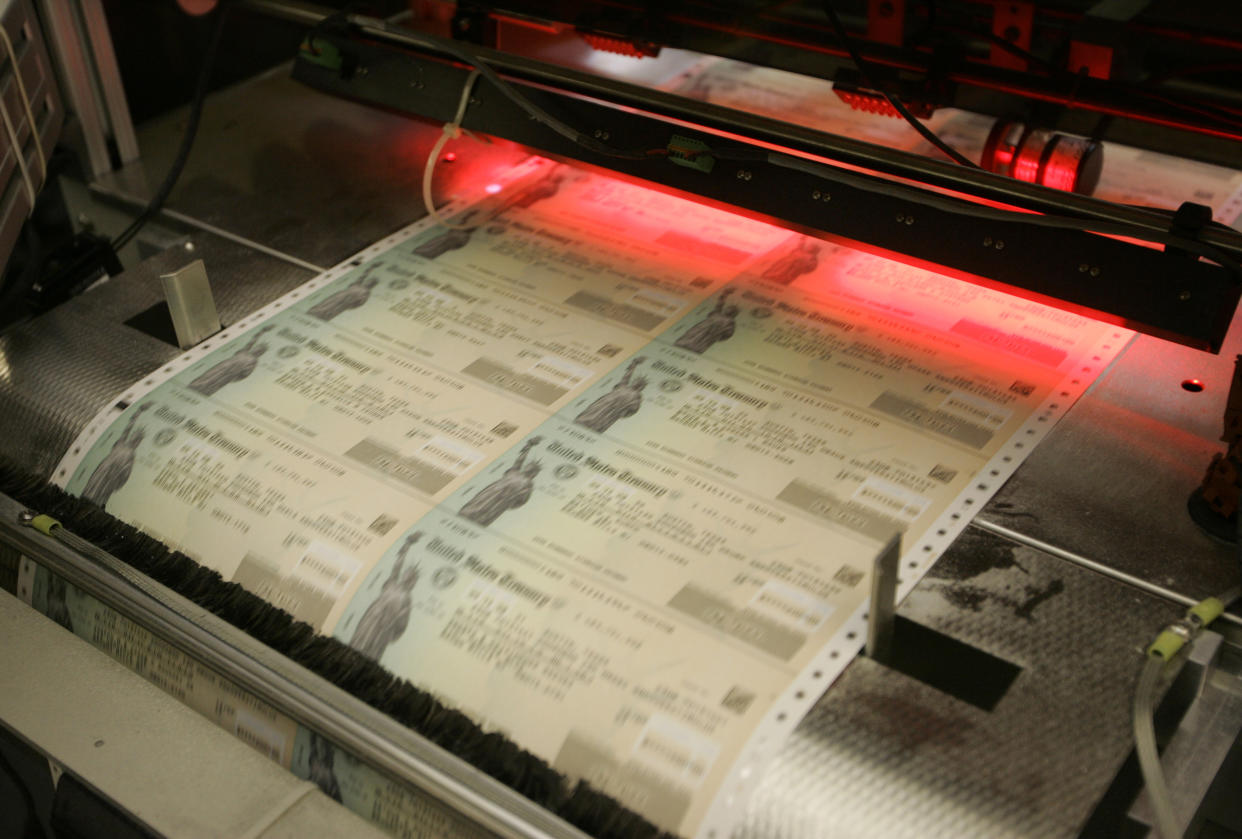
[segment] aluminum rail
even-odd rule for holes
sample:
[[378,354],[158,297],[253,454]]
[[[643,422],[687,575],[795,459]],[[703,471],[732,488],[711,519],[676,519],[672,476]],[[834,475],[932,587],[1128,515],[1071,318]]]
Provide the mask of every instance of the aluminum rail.
[[58,537],[47,537],[21,521],[26,508],[0,493],[0,543],[7,544],[160,638],[291,718],[317,732],[376,769],[427,794],[468,821],[504,839],[590,839],[586,834],[344,691],[251,638],[242,631],[145,576],[122,561],[60,528]]

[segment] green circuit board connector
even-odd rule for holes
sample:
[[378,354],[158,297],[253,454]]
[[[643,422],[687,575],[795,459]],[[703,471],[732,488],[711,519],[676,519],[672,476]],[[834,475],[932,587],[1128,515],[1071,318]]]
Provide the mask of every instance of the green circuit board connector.
[[708,154],[709,146],[701,141],[679,135],[673,135],[668,144],[668,159],[675,164],[698,170],[707,173],[711,172],[715,163],[715,158]]

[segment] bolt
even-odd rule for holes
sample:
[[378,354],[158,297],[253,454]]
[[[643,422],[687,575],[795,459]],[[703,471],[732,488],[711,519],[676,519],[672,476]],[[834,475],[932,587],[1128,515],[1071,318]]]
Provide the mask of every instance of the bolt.
[[1190,290],[1182,290],[1179,295],[1179,300],[1185,302],[1190,300],[1192,296]]
[[1092,267],[1090,270],[1090,275],[1093,277],[1098,277],[1102,270],[1098,267]]
[[985,237],[983,241],[983,245],[986,249],[986,247],[991,247],[993,243],[992,237]]
[[1081,273],[1086,273],[1089,269],[1089,265],[1085,263],[1080,263],[1077,270]]
[[914,217],[912,215],[908,215],[905,220],[905,224],[908,226],[913,225],[914,221]]
[[905,215],[900,213],[896,215],[896,219],[897,223],[903,223],[905,220]]
[[736,176],[738,179],[747,181],[751,180],[752,176],[751,172],[747,170],[738,170]]
[[996,250],[1003,250],[1005,246],[1004,240],[996,240],[994,246]]
[[32,511],[24,510],[19,513],[18,518],[19,523],[26,525],[30,525],[36,515]]
[[604,140],[608,140],[610,136],[606,130],[600,129],[595,129],[593,136],[597,139]]
[[827,202],[831,200],[831,196],[830,193],[824,192],[822,195],[822,201]]
[[819,200],[821,197],[821,192],[818,190],[813,191],[811,196],[813,200]]

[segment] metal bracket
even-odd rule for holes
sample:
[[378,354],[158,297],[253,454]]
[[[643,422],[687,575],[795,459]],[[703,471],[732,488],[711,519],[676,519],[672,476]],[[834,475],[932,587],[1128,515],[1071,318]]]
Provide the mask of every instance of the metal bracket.
[[892,656],[899,560],[901,555],[901,532],[897,531],[890,539],[875,559],[873,569],[866,645],[865,652],[871,658],[881,663],[888,663]]
[[221,325],[203,261],[198,259],[176,271],[160,276],[179,347],[184,350],[190,348],[221,329]]
[[[1192,240],[1199,240],[1201,232],[1212,223],[1213,212],[1211,207],[1205,205],[1187,201],[1182,203],[1173,215],[1169,227],[1169,234]],[[1195,255],[1171,245],[1166,245],[1165,252],[1195,260],[1199,258]]]

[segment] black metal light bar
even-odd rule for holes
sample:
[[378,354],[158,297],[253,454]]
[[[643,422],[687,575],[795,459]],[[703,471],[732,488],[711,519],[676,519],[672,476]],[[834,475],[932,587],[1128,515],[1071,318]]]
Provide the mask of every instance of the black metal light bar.
[[[710,172],[674,164],[661,155],[635,161],[600,153],[552,131],[483,78],[476,83],[462,126],[740,209],[748,213],[858,243],[868,249],[1095,316],[1201,349],[1218,350],[1239,299],[1238,276],[1229,269],[1174,250],[1159,250],[1085,231],[1132,232],[1167,239],[1167,216],[1062,193],[955,166],[481,48],[469,46],[470,58],[487,63],[535,104],[590,135],[604,137],[613,149],[666,149],[675,135],[715,149],[750,149],[752,159],[717,159]],[[335,66],[299,57],[293,77],[323,91],[441,122],[452,119],[468,74],[461,46],[364,19],[345,19],[343,30],[323,25],[313,36],[338,51],[344,60]],[[1046,227],[1038,218],[1000,211],[897,180],[805,160],[800,152],[1061,217],[1070,227]],[[1209,226],[1189,245],[1216,247],[1226,264],[1242,255],[1242,236]],[[775,146],[793,153],[768,153]]]

